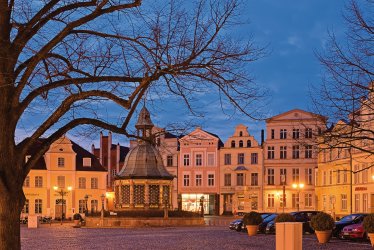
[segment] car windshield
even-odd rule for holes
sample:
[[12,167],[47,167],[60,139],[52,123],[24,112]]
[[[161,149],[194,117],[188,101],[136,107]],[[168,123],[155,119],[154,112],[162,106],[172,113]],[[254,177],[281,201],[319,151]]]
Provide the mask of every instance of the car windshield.
[[342,218],[339,222],[350,222],[354,220],[359,217],[359,215],[351,214],[353,215],[349,215]]
[[269,216],[271,215],[269,214],[263,214],[260,216],[264,219],[268,217]]
[[274,220],[277,215],[278,214],[276,214],[272,214],[270,215],[264,219],[264,222],[269,222],[273,220],[273,218]]

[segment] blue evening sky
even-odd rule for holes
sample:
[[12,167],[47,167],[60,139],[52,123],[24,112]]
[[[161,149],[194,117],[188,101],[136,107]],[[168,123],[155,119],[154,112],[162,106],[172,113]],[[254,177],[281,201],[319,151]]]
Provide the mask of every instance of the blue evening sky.
[[[255,82],[269,90],[270,101],[264,110],[264,116],[270,117],[295,108],[311,110],[312,104],[309,95],[309,88],[311,84],[319,84],[323,70],[315,55],[315,51],[322,51],[328,38],[328,30],[333,31],[338,39],[343,39],[346,25],[342,16],[347,0],[243,0],[243,7],[240,19],[243,23],[237,30],[232,31],[234,36],[246,39],[252,35],[259,46],[268,46],[269,54],[264,58],[251,64],[248,69],[255,78]],[[217,96],[211,95],[198,96],[198,101],[193,104],[203,116],[199,117],[191,116],[184,106],[180,104],[181,100],[177,101],[167,98],[161,102],[157,100],[149,108],[152,114],[153,122],[160,127],[167,127],[173,123],[190,124],[202,126],[203,129],[216,134],[225,142],[232,134],[236,125],[241,123],[248,126],[250,133],[259,141],[261,129],[265,129],[264,121],[253,121],[242,114],[230,112],[228,116],[222,112]],[[93,142],[98,147],[99,133],[89,137],[77,137],[69,133],[69,137],[88,149]],[[114,120],[122,114],[113,109],[107,107],[102,117]],[[127,145],[129,141],[124,137],[115,135],[112,142]],[[26,134],[20,127],[18,137]],[[226,111],[231,109],[225,106]],[[190,126],[191,131],[194,126]]]
[[[239,30],[233,32],[241,38],[252,35],[258,44],[264,46],[268,45],[269,54],[264,58],[250,65],[249,69],[255,77],[255,82],[259,85],[269,89],[270,102],[264,111],[267,118],[289,110],[297,108],[312,111],[313,107],[309,95],[310,84],[320,84],[323,69],[316,57],[315,52],[322,51],[328,38],[328,31],[333,31],[338,39],[343,39],[346,26],[342,16],[348,1],[338,0],[246,0],[241,19],[244,23]],[[237,124],[242,123],[248,126],[250,133],[260,140],[260,130],[265,128],[264,122],[256,122],[240,114],[229,116],[222,114],[217,99],[199,100],[206,111],[203,118],[195,117],[193,123],[201,125],[203,129],[218,134],[224,142],[234,132],[234,128]],[[153,121],[163,127],[174,121],[182,121],[181,113],[172,109],[172,105],[153,111]]]

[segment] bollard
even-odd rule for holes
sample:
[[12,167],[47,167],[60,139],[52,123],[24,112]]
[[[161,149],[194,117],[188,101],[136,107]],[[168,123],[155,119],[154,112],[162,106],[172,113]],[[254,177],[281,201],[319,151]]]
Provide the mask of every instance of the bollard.
[[276,250],[302,250],[302,223],[300,222],[284,222],[280,223],[276,223]]

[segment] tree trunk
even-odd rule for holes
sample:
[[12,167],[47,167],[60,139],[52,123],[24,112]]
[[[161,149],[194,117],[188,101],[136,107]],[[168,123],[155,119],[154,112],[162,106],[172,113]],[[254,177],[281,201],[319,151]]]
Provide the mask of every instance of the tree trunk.
[[0,246],[0,250],[6,250],[10,249],[15,250],[21,249],[20,242],[20,225],[19,221],[20,217],[20,201],[19,197],[23,195],[18,192],[14,192],[14,190],[10,192],[0,187]]

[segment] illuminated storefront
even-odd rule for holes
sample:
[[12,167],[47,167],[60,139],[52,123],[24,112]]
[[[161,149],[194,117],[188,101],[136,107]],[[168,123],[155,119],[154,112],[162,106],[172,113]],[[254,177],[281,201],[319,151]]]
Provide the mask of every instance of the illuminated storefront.
[[187,211],[196,212],[200,212],[201,210],[201,198],[204,197],[203,202],[204,210],[204,214],[214,214],[215,210],[215,195],[213,194],[182,194],[182,210]]

